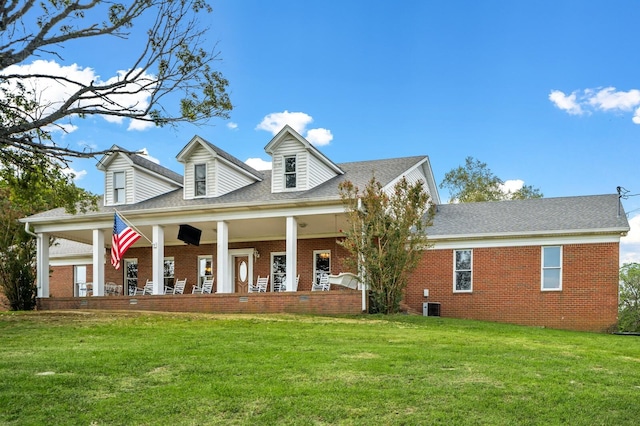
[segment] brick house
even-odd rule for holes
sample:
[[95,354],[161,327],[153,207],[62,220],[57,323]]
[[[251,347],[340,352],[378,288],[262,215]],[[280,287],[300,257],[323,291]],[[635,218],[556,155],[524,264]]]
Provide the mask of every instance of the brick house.
[[[342,263],[347,254],[338,243],[346,224],[343,206],[336,187],[347,179],[362,188],[373,174],[389,190],[402,176],[411,181],[422,180],[437,210],[433,226],[427,231],[431,243],[406,289],[404,304],[411,311],[422,312],[424,302],[431,302],[443,316],[603,332],[617,322],[619,240],[630,229],[616,194],[485,203],[441,204],[428,156],[421,156],[335,164],[290,127],[286,126],[264,147],[272,160],[272,171],[260,172],[196,135],[176,156],[184,166],[183,176],[138,156],[118,151],[103,157],[97,166],[105,175],[105,192],[99,210],[70,216],[60,208],[22,219],[38,236],[38,298],[40,309],[80,307],[226,312],[270,312],[274,311],[360,313],[366,300],[363,292],[334,285],[329,293],[310,291],[322,274],[338,275],[345,271]],[[125,253],[122,269],[115,270],[108,261],[115,210],[145,235]],[[191,295],[191,287],[213,277],[215,295]],[[186,295],[161,296],[175,279],[187,279]],[[270,277],[267,292],[248,294],[257,276]],[[132,297],[128,294],[148,280],[153,283],[153,296]],[[84,297],[105,295],[105,283],[115,284],[124,295],[112,297]],[[51,236],[61,240],[60,246],[44,244]],[[281,286],[287,291],[275,292]]]

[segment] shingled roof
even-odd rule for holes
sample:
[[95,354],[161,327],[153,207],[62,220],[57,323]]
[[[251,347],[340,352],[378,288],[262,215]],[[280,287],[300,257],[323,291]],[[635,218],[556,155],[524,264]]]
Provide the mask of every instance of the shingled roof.
[[[184,199],[183,189],[177,189],[168,193],[134,204],[116,206],[120,211],[154,209],[161,209],[176,210],[196,206],[224,207],[228,205],[251,204],[259,205],[274,202],[281,202],[307,200],[319,200],[332,199],[339,200],[338,185],[341,181],[349,180],[362,189],[373,176],[383,185],[388,184],[408,169],[425,160],[426,156],[413,156],[400,158],[344,163],[339,165],[345,173],[335,177],[314,188],[304,191],[290,191],[278,193],[271,193],[271,177],[270,173],[265,173],[262,180],[219,197],[190,199]],[[72,216],[61,209],[55,209],[31,216],[30,218],[49,218],[54,219]],[[112,212],[115,208],[103,206],[100,200],[97,212]]]
[[120,153],[128,157],[134,165],[145,169],[160,176],[162,176],[181,185],[183,184],[183,177],[182,175],[156,163],[134,152],[131,152],[117,145],[113,145],[111,148],[111,152],[104,155],[98,162],[98,168],[103,171],[106,163],[107,164],[115,157],[115,153]]
[[259,180],[264,178],[264,174],[256,170],[232,155],[215,145],[202,138],[202,137],[197,136],[193,139],[197,139],[196,138],[205,144],[214,152],[219,156],[228,162],[243,170],[253,176]]
[[438,205],[432,228],[427,231],[429,237],[435,238],[452,237],[470,237],[548,234],[595,233],[624,233],[629,231],[629,225],[616,193],[606,195],[583,196],[503,201]]

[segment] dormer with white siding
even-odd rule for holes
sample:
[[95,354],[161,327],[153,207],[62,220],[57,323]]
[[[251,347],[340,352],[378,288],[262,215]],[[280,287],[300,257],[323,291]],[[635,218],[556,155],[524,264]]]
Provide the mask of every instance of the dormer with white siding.
[[262,180],[261,173],[219,148],[198,136],[194,136],[190,142],[186,145],[176,157],[178,161],[184,164],[184,199],[206,198],[217,197]]
[[309,190],[321,184],[338,175],[345,174],[342,170],[287,124],[266,146],[265,150],[272,158],[272,193]]
[[137,154],[127,152],[115,144],[111,149],[115,151],[104,155],[98,163],[97,168],[105,173],[105,183],[104,202],[105,206],[114,206],[138,203],[172,191],[182,187],[182,176]]
[[411,186],[419,181],[423,181],[423,187],[430,197],[431,204],[440,204],[439,195],[433,174],[430,164],[429,157],[425,156],[420,161],[384,186],[383,189],[389,196],[393,194],[395,185],[404,177]]

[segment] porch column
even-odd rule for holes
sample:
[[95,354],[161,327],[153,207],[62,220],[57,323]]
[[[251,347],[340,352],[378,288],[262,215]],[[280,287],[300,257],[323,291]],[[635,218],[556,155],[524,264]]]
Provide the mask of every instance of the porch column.
[[45,233],[39,233],[37,239],[37,297],[48,298],[50,294],[49,289],[49,234]]
[[286,282],[285,280],[286,287],[286,291],[295,291],[295,284],[297,273],[297,219],[291,216],[286,218]]
[[217,224],[217,246],[216,287],[218,293],[233,293],[233,284],[231,281],[231,276],[229,268],[230,262],[228,244],[228,223],[220,220]]
[[93,256],[92,264],[93,268],[93,296],[104,296],[105,262],[105,242],[103,229],[94,229],[92,242]]
[[153,241],[152,248],[152,270],[153,294],[164,294],[164,228],[158,225],[154,225],[152,229],[152,237]]

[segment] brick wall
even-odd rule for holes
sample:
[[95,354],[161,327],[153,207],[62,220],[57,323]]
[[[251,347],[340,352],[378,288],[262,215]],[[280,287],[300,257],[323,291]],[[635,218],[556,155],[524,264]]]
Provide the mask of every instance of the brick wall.
[[[426,253],[407,288],[405,301],[410,308],[422,311],[424,301],[441,303],[441,316],[503,322],[566,329],[593,331],[605,331],[617,322],[619,244],[615,243],[596,244],[572,244],[563,246],[562,291],[541,291],[541,246],[490,248],[473,248],[473,293],[453,293],[453,250],[431,250]],[[423,298],[423,289],[429,289],[429,299]]]
[[[49,289],[50,297],[74,297],[74,268],[73,264],[68,266],[58,266],[50,268]],[[92,282],[93,267],[89,263],[86,267],[86,282]]]
[[[562,291],[541,291],[541,246],[534,246],[473,249],[473,293],[453,293],[453,250],[428,250],[406,288],[404,304],[411,310],[421,312],[424,301],[441,303],[441,316],[503,322],[574,330],[605,331],[617,322],[619,243],[603,243],[599,244],[572,244],[563,246]],[[346,253],[336,242],[335,238],[299,240],[297,269],[300,276],[299,291],[310,291],[312,282],[314,250],[331,250],[331,269],[334,274],[347,271],[343,264]],[[175,258],[175,278],[188,278],[186,292],[191,293],[191,285],[197,281],[197,256],[211,255],[215,266],[216,245],[209,244],[198,246],[183,246],[165,247],[165,256]],[[270,252],[285,252],[285,241],[264,241],[230,244],[230,249],[255,248],[261,254],[254,264],[254,277],[270,275]],[[54,268],[51,280],[51,292],[54,297],[71,297],[73,289],[73,267]],[[138,259],[140,284],[151,278],[151,248],[135,248],[128,251],[126,257]],[[117,271],[107,263],[105,273],[106,281],[123,284],[123,268]],[[229,301],[236,304],[235,308],[246,313],[249,305],[239,305]],[[423,289],[430,289],[429,299],[423,298]],[[276,303],[269,298],[268,310],[276,309],[270,303]],[[193,298],[183,308],[192,309]],[[167,310],[182,310],[179,303],[176,308],[168,306]],[[161,306],[173,303],[164,298]],[[91,274],[89,265],[87,273],[88,281]]]
[[[313,250],[331,250],[331,269],[334,274],[346,271],[342,260],[346,255],[346,251],[336,243],[335,238],[327,238],[323,239],[298,240],[298,250],[297,269],[300,276],[298,291],[311,291],[313,268]],[[186,245],[165,247],[165,257],[173,257],[175,262],[175,278],[187,278],[187,287],[184,291],[190,293],[193,284],[197,282],[198,275],[197,262],[198,256],[213,256],[214,278],[216,267],[216,244],[204,244],[199,246]],[[286,252],[285,241],[261,241],[259,242],[231,243],[228,249],[254,248],[260,253],[260,257],[254,261],[254,281],[257,276],[269,276],[271,272],[271,253]],[[152,269],[151,248],[131,248],[126,253],[125,258],[138,258],[138,279],[140,288],[146,280],[152,278]],[[124,268],[116,270],[107,262],[105,273],[105,281],[123,285],[124,277]]]
[[361,313],[361,293],[353,290],[337,290],[326,292],[264,293],[254,293],[242,296],[236,294],[174,295],[149,295],[133,297],[124,296],[38,299],[38,310],[45,310],[90,309],[111,310],[136,310],[178,312],[239,313],[294,313],[338,315]]

